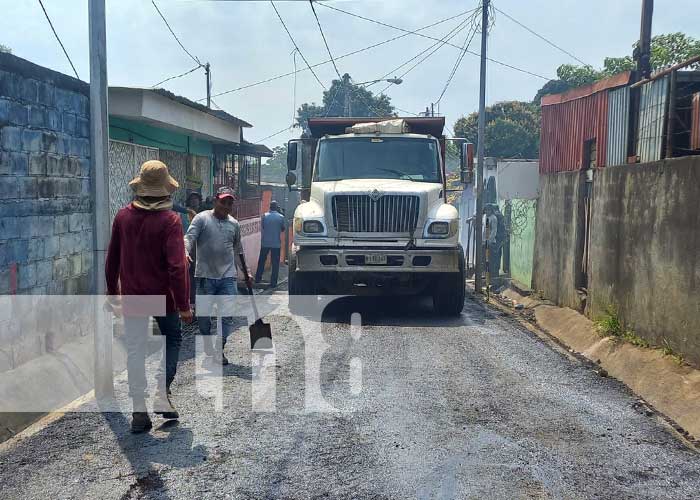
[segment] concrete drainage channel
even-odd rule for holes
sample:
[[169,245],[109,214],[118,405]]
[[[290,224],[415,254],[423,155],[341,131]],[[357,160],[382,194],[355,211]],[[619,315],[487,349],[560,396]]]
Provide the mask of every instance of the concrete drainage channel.
[[[680,367],[654,350],[619,344],[609,339],[601,338],[595,331],[590,320],[572,310],[558,307],[521,295],[510,288],[500,295],[492,295],[491,302],[483,302],[484,306],[499,310],[560,353],[587,366],[599,376],[612,378],[620,382],[636,396],[633,406],[636,411],[649,417],[654,417],[687,446],[700,453],[700,371],[689,367]],[[586,329],[590,330],[586,340],[580,335],[573,342],[571,331]],[[651,363],[663,366],[658,371]],[[640,374],[643,370],[652,375]],[[576,322],[576,328],[571,326],[572,322]],[[642,370],[639,366],[649,368]]]

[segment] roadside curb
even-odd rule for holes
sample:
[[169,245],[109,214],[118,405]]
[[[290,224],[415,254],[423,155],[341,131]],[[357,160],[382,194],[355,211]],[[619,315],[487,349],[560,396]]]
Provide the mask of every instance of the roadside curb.
[[537,328],[571,354],[592,364],[600,376],[610,376],[620,381],[641,398],[646,403],[659,413],[678,433],[695,447],[700,446],[700,371],[689,366],[681,366],[657,349],[643,348],[609,338],[600,337],[592,321],[572,309],[558,307],[530,296],[524,296],[512,289],[507,289],[500,296],[523,306],[519,312],[508,304],[493,301],[490,305],[507,311],[518,321],[530,330]]

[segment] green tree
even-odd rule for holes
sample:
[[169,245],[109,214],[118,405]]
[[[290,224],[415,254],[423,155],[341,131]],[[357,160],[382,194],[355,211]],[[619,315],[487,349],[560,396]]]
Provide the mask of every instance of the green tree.
[[[557,69],[557,80],[551,80],[539,90],[533,101],[539,104],[544,95],[563,92],[573,88],[589,84],[607,77],[629,70],[633,70],[637,67],[631,55],[620,57],[605,57],[602,70],[597,70],[591,66],[577,66],[568,64],[562,65]],[[700,54],[700,40],[678,32],[667,34],[657,35],[652,38],[650,63],[653,70],[659,70],[680,63]],[[689,67],[697,69],[700,65],[696,63]],[[636,48],[636,43],[632,49]]]
[[287,145],[285,144],[273,148],[273,157],[268,159],[266,163],[262,165],[261,172],[261,180],[267,182],[285,182],[285,178],[287,171]]
[[12,50],[8,47],[2,44],[0,44],[0,53],[12,53]]
[[[486,108],[486,155],[501,158],[537,158],[539,154],[540,119],[539,108],[531,103],[516,101],[507,101],[492,105]],[[454,131],[457,137],[463,137],[476,145],[478,137],[478,113],[474,112],[467,116],[458,119],[454,126]]]
[[381,117],[395,116],[394,108],[389,97],[383,94],[378,96],[364,87],[353,84],[350,75],[346,73],[341,80],[333,80],[330,88],[324,92],[321,106],[315,102],[302,104],[297,111],[296,123],[308,134],[308,119],[312,117],[327,116],[331,117],[346,116],[346,95],[350,105],[350,115],[357,117],[370,117],[374,116]]

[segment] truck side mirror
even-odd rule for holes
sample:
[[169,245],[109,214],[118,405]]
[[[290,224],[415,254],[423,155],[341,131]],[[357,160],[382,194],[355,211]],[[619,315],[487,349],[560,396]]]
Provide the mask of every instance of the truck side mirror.
[[468,184],[472,182],[474,169],[474,151],[473,144],[464,142],[460,146],[460,181],[464,184]]
[[297,177],[295,173],[291,171],[288,171],[285,178],[286,182],[290,189],[291,189],[293,185],[295,185],[297,181]]
[[292,171],[296,170],[297,166],[298,147],[298,143],[293,141],[288,142],[287,161],[287,165],[288,171]]

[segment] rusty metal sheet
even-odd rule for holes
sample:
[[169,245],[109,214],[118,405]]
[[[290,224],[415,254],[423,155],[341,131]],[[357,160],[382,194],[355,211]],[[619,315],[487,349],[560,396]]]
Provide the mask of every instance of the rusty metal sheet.
[[639,125],[637,140],[637,153],[641,163],[657,161],[661,159],[664,145],[664,134],[667,111],[667,106],[669,87],[669,77],[666,76],[640,86],[640,102]]
[[596,166],[606,166],[608,127],[608,90],[577,99],[542,107],[542,122],[540,156],[540,173],[550,173],[579,170],[583,165],[584,143],[589,140],[596,139]]
[[700,150],[700,92],[693,94],[692,103],[691,137],[691,144],[690,148],[694,150]]
[[609,92],[608,99],[608,127],[607,150],[607,166],[619,165],[627,164],[627,157],[629,122],[630,94],[630,87],[623,87]]

